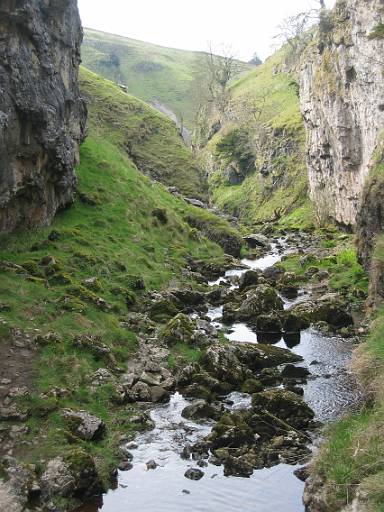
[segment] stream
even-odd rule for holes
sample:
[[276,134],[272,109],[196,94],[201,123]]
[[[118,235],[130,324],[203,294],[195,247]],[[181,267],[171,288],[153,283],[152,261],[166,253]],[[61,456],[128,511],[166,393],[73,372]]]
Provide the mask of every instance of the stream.
[[[180,454],[187,443],[191,445],[208,434],[214,422],[195,423],[182,417],[181,411],[190,402],[176,392],[168,403],[155,406],[151,411],[151,417],[155,424],[155,429],[138,435],[135,440],[137,448],[130,449],[133,455],[133,468],[129,471],[119,473],[117,486],[94,502],[81,508],[80,512],[148,512],[241,512],[297,512],[304,511],[302,500],[304,484],[292,474],[298,466],[282,464],[255,471],[250,478],[228,477],[223,476],[223,467],[210,464],[203,468],[204,476],[200,481],[193,481],[184,477],[185,470],[196,465],[195,461],[181,459]],[[353,376],[347,370],[353,347],[353,342],[337,337],[327,337],[310,327],[295,338],[270,340],[276,346],[289,349],[304,358],[298,365],[308,367],[312,373],[304,387],[304,399],[313,409],[319,422],[328,422],[338,418],[358,401],[359,396]],[[213,285],[225,281],[235,288],[231,277],[240,275],[250,269],[266,269],[280,260],[289,250],[273,247],[269,255],[256,259],[243,259],[242,263],[246,268],[228,270],[225,276],[209,284]],[[257,335],[243,323],[233,323],[226,332],[226,337],[234,343],[250,342],[257,343]],[[227,408],[247,408],[250,404],[250,395],[234,392],[229,395]],[[207,315],[216,328],[224,328],[219,321],[223,307],[210,308]],[[309,296],[303,290],[295,300],[283,300],[286,309]],[[146,463],[153,459],[159,464],[155,470],[148,470]]]

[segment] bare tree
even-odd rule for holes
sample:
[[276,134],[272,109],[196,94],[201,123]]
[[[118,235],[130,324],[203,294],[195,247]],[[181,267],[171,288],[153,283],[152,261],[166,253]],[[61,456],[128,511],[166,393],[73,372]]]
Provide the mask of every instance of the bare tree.
[[240,71],[239,63],[236,59],[234,53],[230,47],[225,47],[220,49],[220,55],[214,52],[212,44],[209,44],[209,49],[202,60],[199,60],[195,69],[193,85],[192,83],[193,94],[197,107],[194,138],[197,145],[210,132],[210,124],[222,122],[229,114],[229,106],[230,100],[229,85],[231,81]]
[[328,12],[326,8],[324,0],[318,0],[317,3],[319,7],[309,9],[308,11],[298,13],[285,19],[278,27],[279,31],[274,38],[284,42],[290,47],[290,58],[293,60],[297,60],[307,45],[312,36],[310,28],[319,23],[328,27]]

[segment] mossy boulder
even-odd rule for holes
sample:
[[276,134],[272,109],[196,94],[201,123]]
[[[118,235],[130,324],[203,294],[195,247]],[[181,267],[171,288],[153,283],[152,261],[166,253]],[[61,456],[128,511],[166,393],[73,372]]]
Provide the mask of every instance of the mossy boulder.
[[224,414],[213,428],[211,435],[211,445],[213,449],[226,447],[231,448],[238,448],[248,444],[254,444],[254,433],[247,423],[248,414],[243,411],[236,411],[236,412]]
[[314,411],[295,393],[282,389],[272,389],[263,392],[254,394],[252,398],[252,406],[254,412],[269,417],[273,420],[275,417],[296,429],[307,428],[314,417]]
[[262,272],[257,270],[249,270],[244,273],[241,276],[239,280],[239,287],[240,291],[242,291],[251,286],[253,286],[257,285],[262,274]]
[[282,324],[278,315],[272,314],[265,314],[263,315],[259,315],[256,320],[254,324],[255,328],[258,333],[274,334],[278,334],[282,332]]
[[178,314],[179,309],[175,302],[168,298],[163,297],[152,302],[149,307],[148,314],[151,320],[162,323],[167,322],[171,318]]
[[249,379],[247,379],[243,384],[241,389],[244,393],[248,393],[251,394],[261,392],[264,388],[264,387],[260,380],[252,378]]
[[190,345],[194,344],[194,333],[196,326],[193,320],[183,313],[180,313],[170,320],[162,330],[160,336],[161,340],[165,342],[169,346],[175,345],[177,343],[181,342]]
[[301,318],[304,323],[325,322],[333,328],[338,329],[352,325],[353,325],[353,317],[348,313],[346,304],[342,302],[339,298],[329,294],[329,295],[322,297],[316,301],[307,301],[296,305],[289,311],[297,317]]
[[283,310],[283,302],[272,287],[266,284],[262,284],[247,292],[246,298],[241,304],[237,314],[238,320],[251,320],[260,315],[274,311],[278,311]]

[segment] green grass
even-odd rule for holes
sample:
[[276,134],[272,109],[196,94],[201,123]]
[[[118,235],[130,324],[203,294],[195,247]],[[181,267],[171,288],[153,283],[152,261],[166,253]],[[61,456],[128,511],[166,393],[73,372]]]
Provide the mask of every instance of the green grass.
[[[313,226],[314,216],[307,195],[307,172],[305,162],[305,139],[304,128],[299,108],[296,83],[293,76],[287,74],[282,71],[286,49],[281,49],[263,64],[240,79],[231,86],[231,105],[238,119],[224,125],[201,152],[201,159],[205,166],[212,169],[209,181],[212,197],[219,208],[239,216],[245,224],[251,225],[280,219],[282,225],[304,227]],[[231,185],[226,177],[225,168],[234,160],[240,169],[244,167],[244,157],[248,168],[244,181],[237,185]],[[227,143],[243,132],[244,148],[240,151],[238,145],[231,151]],[[254,117],[244,117],[244,113],[254,110]],[[297,209],[295,219],[289,216]]]
[[[162,184],[153,182],[141,172],[129,157],[123,143],[136,145],[135,137],[140,121],[146,134],[139,163],[145,164],[145,147],[151,164],[155,151],[151,145],[168,155],[178,155],[182,148],[169,121],[139,101],[118,91],[113,85],[89,72],[82,71],[82,93],[90,99],[89,136],[81,148],[81,162],[77,170],[79,191],[75,204],[57,215],[52,226],[0,237],[0,290],[1,342],[5,344],[12,328],[20,328],[32,334],[55,332],[58,338],[43,345],[36,360],[36,375],[32,393],[25,404],[32,412],[28,421],[31,439],[38,439],[38,443],[25,449],[20,446],[19,455],[26,461],[36,462],[68,452],[72,448],[62,422],[60,411],[63,407],[83,408],[101,417],[107,423],[108,437],[96,444],[79,441],[75,442],[96,457],[101,474],[106,482],[111,468],[116,462],[119,436],[134,432],[128,420],[134,409],[116,405],[110,385],[103,385],[94,393],[89,386],[90,375],[99,368],[108,366],[113,359],[119,367],[124,368],[127,360],[137,349],[135,334],[119,325],[131,307],[133,297],[139,303],[144,292],[136,284],[143,279],[147,290],[163,288],[169,281],[179,282],[187,256],[205,260],[224,255],[222,249],[186,222],[186,217],[201,216],[200,210],[171,195]],[[100,358],[94,355],[92,347],[80,349],[74,342],[74,338],[84,333],[91,334],[110,349],[112,356]],[[203,214],[210,225],[233,232],[228,224],[208,212]],[[191,166],[191,157],[182,152],[181,161],[171,169],[176,180],[179,172],[183,180],[183,160]],[[67,390],[65,395],[57,400],[40,396],[56,387]],[[160,209],[167,219],[164,224],[152,213]],[[51,257],[50,266],[43,266],[42,259]],[[188,351],[180,349],[181,353],[192,358]],[[96,278],[92,284],[86,283],[88,278]]]
[[331,250],[330,255],[319,258],[315,258],[304,263],[300,262],[302,255],[292,255],[287,257],[280,263],[286,271],[293,272],[299,276],[304,276],[307,271],[312,267],[316,267],[320,270],[327,270],[330,275],[329,283],[331,290],[342,293],[347,296],[353,301],[357,299],[365,298],[368,292],[368,277],[365,271],[358,261],[357,256],[356,249],[349,244],[351,242],[341,243],[333,239],[331,240],[326,240],[323,245]]
[[369,35],[368,38],[372,40],[373,39],[384,39],[384,23],[381,22],[376,25]]
[[172,352],[168,359],[168,364],[171,369],[175,369],[177,365],[177,359],[181,358],[184,363],[192,363],[201,361],[202,354],[201,350],[197,348],[193,348],[185,343],[179,342],[172,347]]
[[[85,66],[95,72],[109,79],[127,86],[130,93],[149,103],[160,102],[173,111],[179,119],[183,119],[185,123],[190,129],[194,123],[195,107],[194,95],[191,86],[196,70],[204,61],[204,53],[167,48],[145,42],[140,41],[85,28],[85,36],[82,48],[82,59]],[[243,71],[249,70],[253,67],[245,63],[238,63]]]
[[90,117],[89,121],[95,135],[101,135],[108,130],[108,140],[115,145],[124,150],[141,171],[155,179],[170,186],[176,186],[185,196],[198,197],[204,196],[204,181],[201,172],[195,163],[189,150],[184,144],[173,122],[157,111],[142,101],[122,91],[115,84],[98,76],[83,67],[80,74],[80,82],[81,90],[90,108]]
[[[369,399],[359,412],[351,414],[341,421],[332,426],[327,433],[325,442],[316,458],[314,470],[325,482],[324,488],[327,501],[327,511],[335,512],[341,509],[347,503],[351,503],[358,492],[368,512],[382,512],[384,508],[384,341],[384,309],[382,305],[376,313],[370,335],[359,347],[355,355],[354,368],[358,374]],[[374,258],[384,263],[383,237],[378,240]],[[350,256],[343,255],[344,262],[350,261]]]

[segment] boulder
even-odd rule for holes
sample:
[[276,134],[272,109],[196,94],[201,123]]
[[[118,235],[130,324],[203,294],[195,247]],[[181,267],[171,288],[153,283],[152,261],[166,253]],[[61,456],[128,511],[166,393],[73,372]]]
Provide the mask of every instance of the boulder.
[[306,323],[321,322],[325,322],[335,329],[346,327],[353,325],[353,319],[347,310],[347,305],[336,296],[331,294],[328,294],[314,301],[308,301],[300,303],[292,307],[290,311]]
[[41,478],[41,493],[44,501],[48,501],[58,496],[67,497],[75,496],[78,498],[85,499],[99,494],[104,491],[103,485],[97,472],[94,460],[86,451],[80,448],[73,448],[63,457],[58,457],[49,461],[45,470]]
[[240,276],[239,283],[239,287],[240,291],[242,291],[251,286],[256,286],[259,282],[260,277],[262,274],[262,272],[258,270],[248,270]]
[[247,320],[254,319],[256,316],[274,311],[283,310],[283,302],[274,289],[270,285],[262,284],[246,293],[246,298],[242,303],[237,313],[238,320]]
[[196,400],[189,405],[184,408],[182,412],[182,416],[187,419],[194,420],[209,419],[218,420],[223,410],[222,404],[213,403],[209,403],[204,400]]
[[246,477],[250,477],[253,473],[253,464],[246,456],[236,457],[229,456],[225,461],[224,466],[224,476]]
[[310,375],[310,373],[308,369],[303,367],[299,367],[292,364],[287,364],[281,372],[281,376],[286,379],[304,379]]
[[271,420],[274,416],[291,426],[298,429],[307,428],[314,417],[314,413],[310,407],[295,393],[281,389],[272,389],[260,393],[254,394],[252,398],[252,403],[253,409],[256,413],[265,414],[265,410],[272,415]]
[[269,247],[269,241],[267,237],[261,234],[259,234],[253,233],[255,234],[251,234],[244,237],[244,241],[247,243],[250,248],[259,248],[257,247],[265,248]]
[[196,468],[190,468],[185,472],[184,476],[189,479],[191,480],[195,480],[195,481],[199,480],[204,476],[204,472],[200,469]]
[[256,332],[265,333],[277,334],[282,332],[282,325],[280,319],[277,315],[271,314],[266,314],[262,315],[259,315],[256,320],[255,324]]
[[74,411],[66,408],[62,413],[63,418],[68,428],[73,435],[83,440],[90,441],[94,441],[99,440],[104,437],[106,430],[104,422],[97,417],[85,411]]

